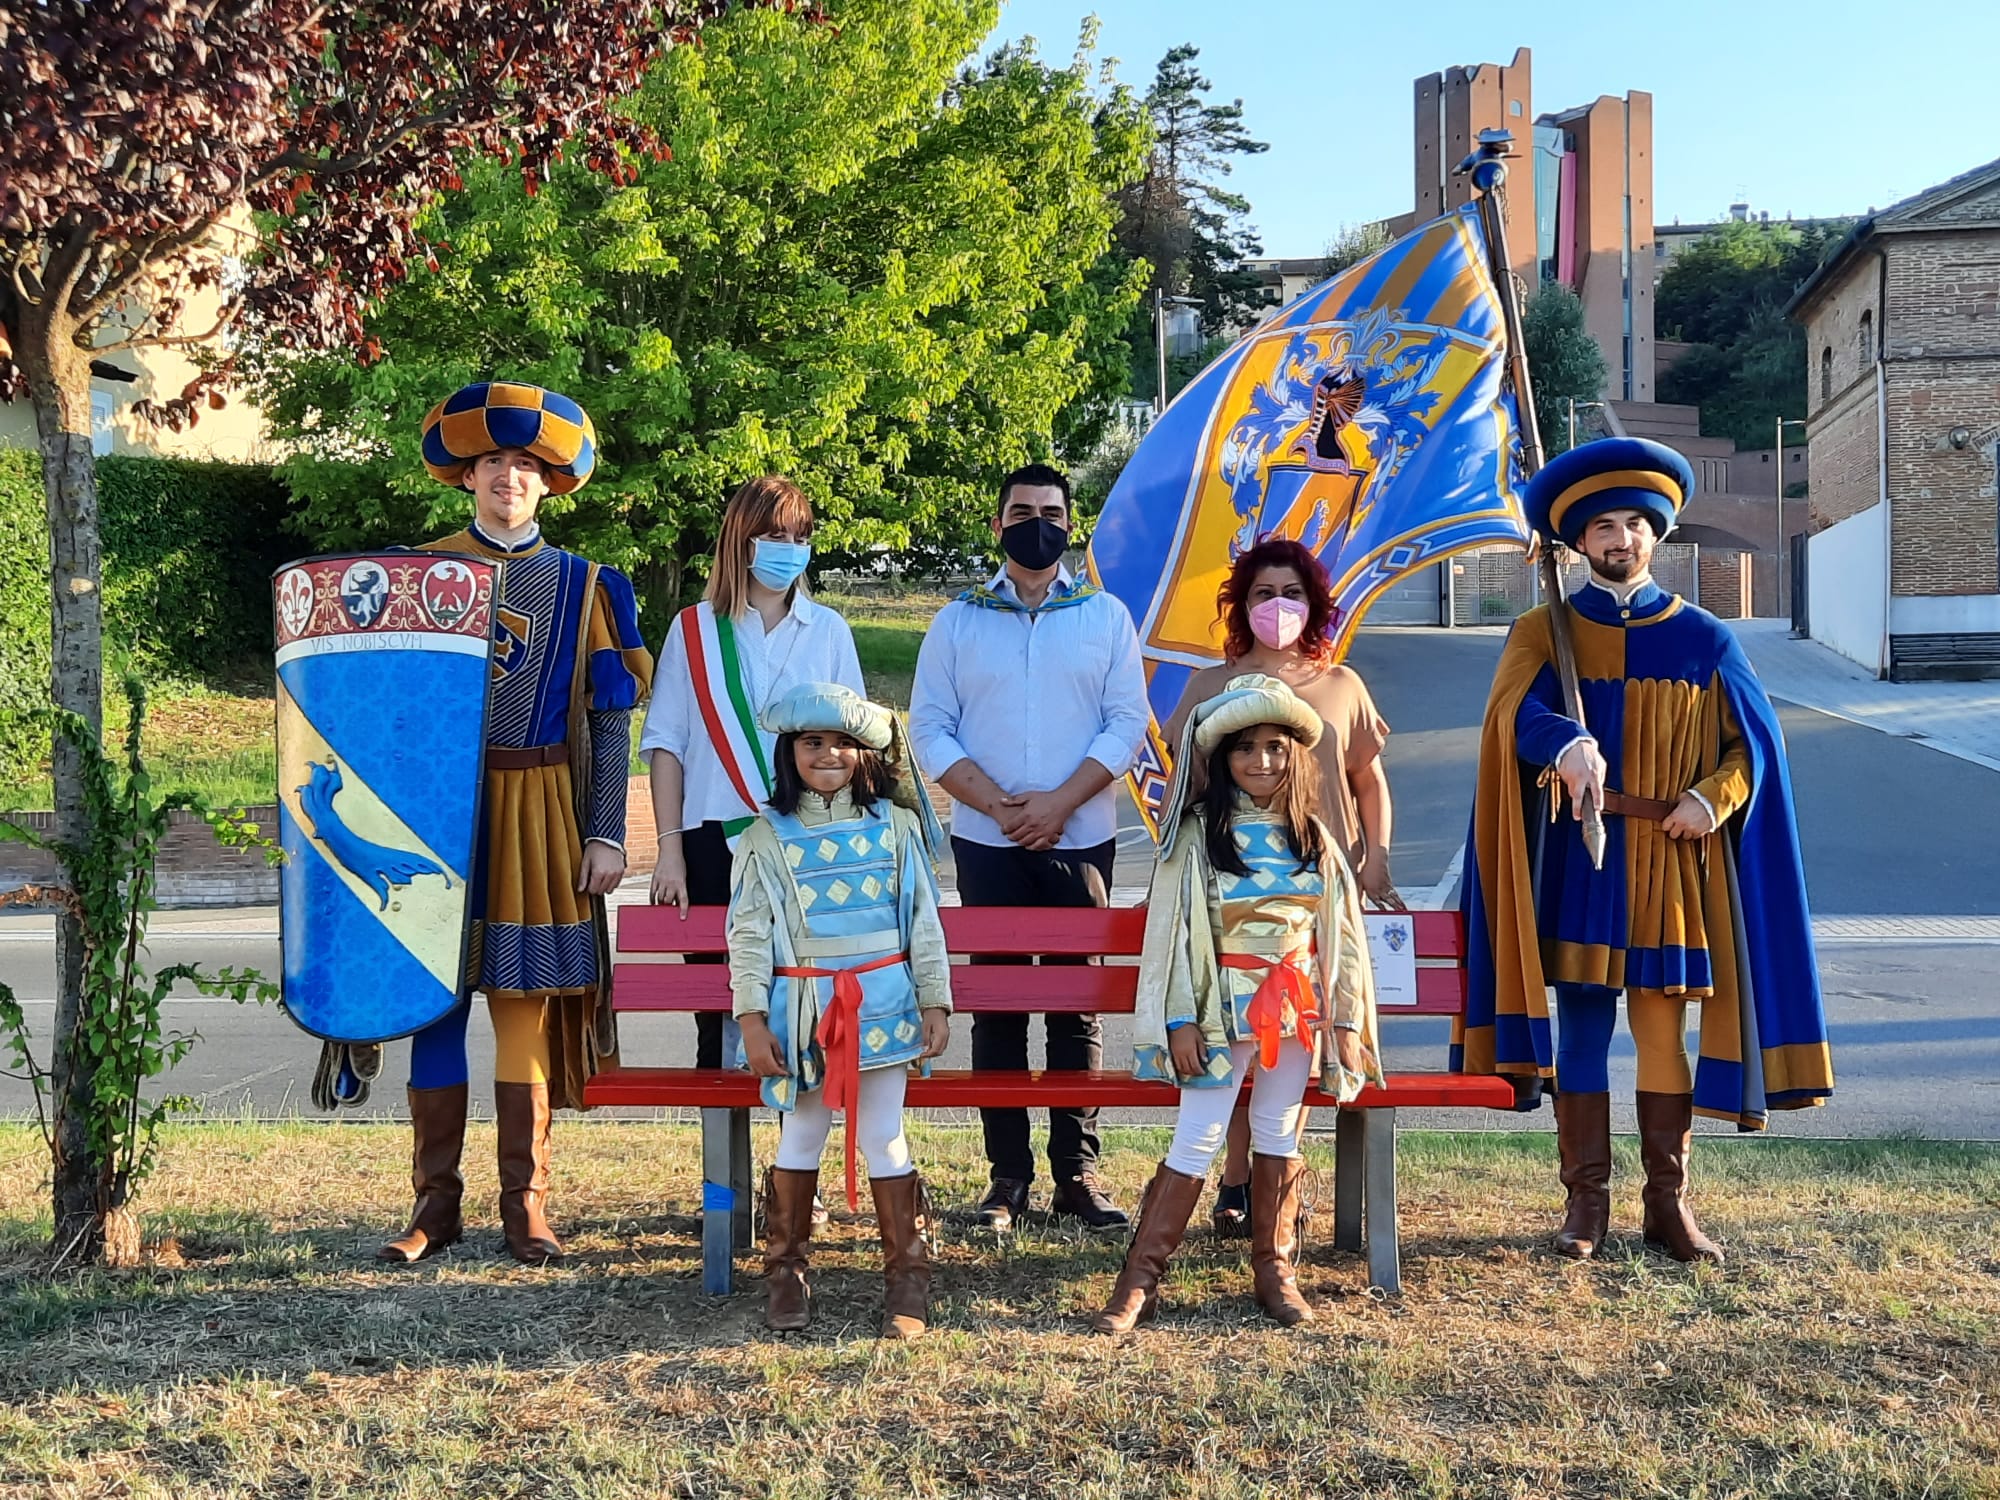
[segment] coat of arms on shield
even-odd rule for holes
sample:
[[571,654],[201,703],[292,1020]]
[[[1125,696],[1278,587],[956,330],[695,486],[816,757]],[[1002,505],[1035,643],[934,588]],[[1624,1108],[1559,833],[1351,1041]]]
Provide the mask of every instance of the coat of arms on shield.
[[371,1044],[407,1035],[446,1015],[458,1002],[464,975],[487,724],[497,565],[452,554],[403,551],[310,558],[280,568],[274,576],[280,838],[287,860],[280,879],[285,1010],[304,1030],[325,1040]]

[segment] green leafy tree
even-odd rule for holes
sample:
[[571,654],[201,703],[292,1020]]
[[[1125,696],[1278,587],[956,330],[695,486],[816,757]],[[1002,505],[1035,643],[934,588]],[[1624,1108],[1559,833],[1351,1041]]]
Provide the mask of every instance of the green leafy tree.
[[1140,170],[1145,124],[1136,99],[1092,84],[1088,60],[1055,70],[1020,46],[961,68],[997,16],[994,0],[853,0],[827,9],[834,27],[806,30],[773,15],[740,11],[704,32],[704,46],[667,53],[627,109],[673,151],[621,186],[573,165],[526,189],[505,167],[471,163],[428,225],[437,262],[380,302],[367,325],[387,356],[371,365],[260,352],[260,387],[276,431],[299,445],[287,471],[319,541],[332,544],[433,533],[463,520],[467,500],[426,479],[417,458],[422,413],[461,382],[501,375],[543,382],[580,399],[600,429],[602,467],[590,486],[546,508],[555,534],[637,574],[654,618],[681,599],[730,489],[766,468],[791,473],[815,499],[822,553],[981,543],[991,483],[1010,466],[1050,452],[1070,406],[1089,395],[1138,294],[1136,277],[1103,274],[1117,191]]
[[1783,315],[1783,306],[1846,232],[1846,223],[1784,224],[1749,221],[1724,224],[1680,253],[1669,265],[1656,292],[1656,321],[1662,338],[1686,342],[1692,346],[1657,382],[1661,401],[1701,406],[1704,434],[1731,438],[1744,448],[1762,448],[1771,443],[1777,418],[1803,418],[1808,394],[1804,332]]
[[1322,275],[1330,278],[1388,247],[1394,239],[1385,220],[1344,227],[1327,246]]
[[1580,403],[1600,399],[1608,373],[1602,351],[1586,330],[1582,302],[1572,290],[1555,282],[1543,286],[1529,299],[1522,316],[1522,329],[1534,392],[1536,416],[1545,453],[1552,456],[1569,447],[1567,428],[1571,400]]
[[1212,84],[1195,65],[1199,49],[1185,43],[1167,51],[1143,100],[1152,136],[1143,174],[1120,192],[1117,255],[1126,263],[1145,263],[1147,300],[1132,318],[1128,336],[1134,390],[1150,398],[1157,382],[1151,292],[1198,298],[1202,330],[1211,336],[1225,334],[1253,320],[1262,306],[1261,287],[1243,261],[1261,253],[1261,244],[1249,220],[1249,200],[1224,186],[1236,157],[1268,151],[1268,144],[1254,139],[1245,124],[1242,100],[1215,104],[1208,97]]

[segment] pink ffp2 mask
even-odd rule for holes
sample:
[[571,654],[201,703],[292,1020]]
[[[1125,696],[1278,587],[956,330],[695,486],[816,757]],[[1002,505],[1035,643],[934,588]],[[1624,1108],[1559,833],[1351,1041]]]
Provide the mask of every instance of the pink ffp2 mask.
[[1302,635],[1308,615],[1308,608],[1303,602],[1285,597],[1274,597],[1253,605],[1248,614],[1251,631],[1257,640],[1269,649],[1284,650],[1292,646]]

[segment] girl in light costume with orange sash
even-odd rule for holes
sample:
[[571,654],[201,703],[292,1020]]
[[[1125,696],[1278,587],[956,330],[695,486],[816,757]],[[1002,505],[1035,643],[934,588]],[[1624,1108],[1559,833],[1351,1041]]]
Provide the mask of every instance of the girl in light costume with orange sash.
[[[1182,1096],[1173,1142],[1147,1190],[1131,1248],[1110,1299],[1092,1326],[1100,1333],[1126,1332],[1153,1312],[1165,1266],[1184,1235],[1246,1075],[1252,1070],[1252,1263],[1258,1304],[1286,1327],[1315,1316],[1297,1286],[1296,1263],[1304,1167],[1299,1145],[1303,1093],[1318,1063],[1326,1090],[1345,1102],[1381,1078],[1373,986],[1355,876],[1316,812],[1322,790],[1311,751],[1324,728],[1319,715],[1277,678],[1245,674],[1193,710],[1184,733],[1151,890],[1134,1025],[1135,1076],[1179,1082]],[[1205,771],[1205,784],[1189,782],[1197,767]]]
[[782,1122],[776,1162],[766,1179],[768,1326],[796,1332],[811,1322],[806,1250],[821,1158],[836,1108],[846,1119],[846,1191],[850,1209],[857,1207],[856,1156],[865,1155],[885,1254],[885,1338],[915,1338],[927,1324],[930,1267],[919,1223],[922,1188],[901,1125],[908,1068],[923,1068],[947,1046],[951,1002],[949,969],[931,857],[941,837],[934,813],[914,775],[895,713],[837,684],[813,682],[793,689],[765,710],[762,727],[775,736],[775,786],[769,804],[738,843],[727,932],[735,1015],[742,1026],[745,1059]]

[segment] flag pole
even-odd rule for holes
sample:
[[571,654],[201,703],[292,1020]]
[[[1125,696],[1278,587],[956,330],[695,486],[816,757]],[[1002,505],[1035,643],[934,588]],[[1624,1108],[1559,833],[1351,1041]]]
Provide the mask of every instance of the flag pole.
[[[1502,308],[1508,348],[1509,376],[1515,393],[1525,475],[1531,479],[1545,463],[1522,328],[1520,296],[1511,267],[1505,228],[1505,184],[1511,133],[1502,129],[1480,131],[1478,149],[1460,163],[1455,174],[1471,176],[1485,233],[1489,264]],[[1541,583],[1548,605],[1556,663],[1566,709],[1570,717],[1586,728],[1575,652],[1571,614],[1555,558],[1558,538],[1543,536],[1539,546]],[[1602,869],[1607,836],[1595,797],[1586,791],[1580,801],[1583,840],[1596,868]]]

